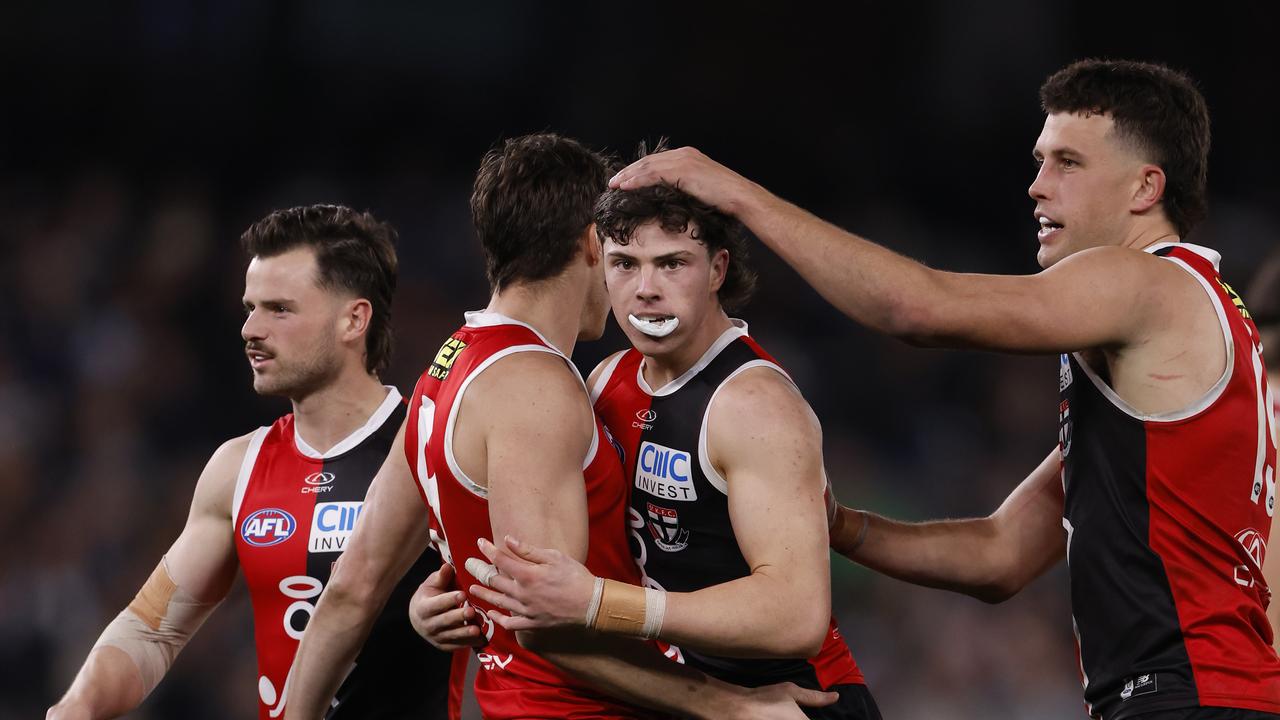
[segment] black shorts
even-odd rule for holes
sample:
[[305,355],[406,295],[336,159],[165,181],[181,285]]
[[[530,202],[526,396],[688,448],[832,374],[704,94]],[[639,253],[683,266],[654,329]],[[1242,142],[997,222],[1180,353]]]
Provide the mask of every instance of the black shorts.
[[1196,707],[1171,710],[1162,710],[1134,716],[1133,720],[1280,720],[1280,715],[1260,711],[1230,708],[1212,707]]
[[805,708],[806,717],[824,720],[881,720],[881,715],[877,705],[866,685],[858,684],[841,684],[826,689],[830,692],[838,692],[840,697],[835,704],[819,708]]

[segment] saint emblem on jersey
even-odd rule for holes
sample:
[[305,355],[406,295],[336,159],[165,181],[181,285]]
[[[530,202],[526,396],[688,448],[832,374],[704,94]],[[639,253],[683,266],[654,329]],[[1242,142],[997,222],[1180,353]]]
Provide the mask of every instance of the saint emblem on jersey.
[[1072,427],[1069,406],[1069,402],[1064,398],[1060,403],[1059,414],[1060,432],[1059,437],[1061,454],[1064,458],[1069,454],[1071,445]]
[[676,552],[684,549],[688,544],[689,531],[679,527],[679,516],[676,510],[655,505],[647,502],[648,527],[656,545],[661,549],[668,552]]

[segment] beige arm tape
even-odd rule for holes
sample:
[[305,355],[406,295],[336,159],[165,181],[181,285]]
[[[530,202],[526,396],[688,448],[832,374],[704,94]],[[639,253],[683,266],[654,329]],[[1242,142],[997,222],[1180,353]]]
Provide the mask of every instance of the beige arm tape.
[[596,589],[588,609],[588,626],[602,632],[640,637],[648,639],[660,634],[666,606],[666,592],[650,588],[644,588],[608,579],[598,580]]
[[105,629],[94,647],[111,646],[122,650],[133,660],[141,676],[144,697],[151,692],[165,674],[179,652],[220,602],[200,602],[176,585],[168,572],[165,557],[160,562],[132,602]]

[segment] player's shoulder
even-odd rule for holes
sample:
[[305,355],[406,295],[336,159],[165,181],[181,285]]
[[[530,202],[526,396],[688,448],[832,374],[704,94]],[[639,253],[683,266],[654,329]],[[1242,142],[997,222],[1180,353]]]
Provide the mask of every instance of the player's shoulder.
[[587,397],[583,381],[566,357],[554,352],[529,350],[509,354],[499,359],[472,380],[464,398],[469,407],[477,407],[486,413],[496,413],[507,417],[531,408],[546,413],[585,405]]
[[626,353],[627,349],[623,349],[611,354],[598,363],[588,376],[587,386],[591,388],[595,388],[609,368],[617,365],[617,364]]
[[816,420],[809,405],[792,380],[775,365],[762,364],[746,368],[727,380],[716,393],[711,404],[712,419],[724,419],[733,421],[726,426],[743,428],[764,426],[784,430],[802,430],[816,425]]
[[1175,265],[1162,257],[1140,249],[1116,246],[1100,246],[1074,252],[1043,272],[1047,273],[1073,273],[1086,274],[1095,281],[1106,281],[1132,283],[1154,281],[1157,286],[1164,279],[1185,273]]
[[195,493],[195,502],[230,509],[236,483],[245,459],[256,438],[266,428],[258,428],[242,435],[226,440],[214,451],[199,478]]

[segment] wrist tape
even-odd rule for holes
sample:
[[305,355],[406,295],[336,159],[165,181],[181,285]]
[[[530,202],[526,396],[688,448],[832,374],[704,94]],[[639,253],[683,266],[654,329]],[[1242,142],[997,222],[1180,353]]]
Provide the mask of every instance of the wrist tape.
[[586,618],[587,627],[606,633],[634,636],[648,639],[656,637],[661,632],[666,606],[666,591],[641,587],[597,577],[592,598],[588,606]]

